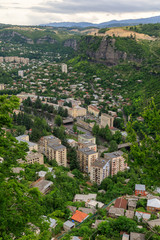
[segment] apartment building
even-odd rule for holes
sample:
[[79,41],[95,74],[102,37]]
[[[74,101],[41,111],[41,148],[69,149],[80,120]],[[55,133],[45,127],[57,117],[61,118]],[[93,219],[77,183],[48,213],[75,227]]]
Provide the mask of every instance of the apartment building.
[[105,153],[104,156],[105,159],[110,160],[110,165],[111,171],[110,169],[111,175],[111,176],[115,175],[120,171],[125,171],[123,170],[127,169],[127,163],[124,161],[126,161],[124,157],[123,158],[124,153],[121,151],[114,151],[116,152],[109,153]]
[[62,63],[64,64],[61,65],[62,69],[62,73],[67,73],[68,72],[67,68],[67,64]]
[[94,136],[86,134],[79,134],[78,137],[78,142],[81,143],[91,143],[96,144],[96,138]]
[[28,144],[29,151],[36,150],[34,151],[38,151],[38,145],[39,144],[35,143],[29,141],[29,136],[27,135],[22,135],[15,138],[19,141],[17,142],[24,142]]
[[109,128],[113,127],[113,125],[114,117],[111,116],[105,113],[102,113],[101,116],[101,124],[100,124],[102,128],[105,128],[107,124],[109,127]]
[[88,108],[88,112],[92,114],[96,117],[100,116],[99,115],[99,111],[100,112],[96,106],[94,105],[89,105]]
[[47,147],[47,153],[46,157],[47,156],[49,160],[54,160],[54,158],[59,166],[63,166],[66,167],[67,165],[67,152],[66,147],[60,144],[61,145],[57,145],[50,143],[49,143]]
[[0,84],[0,90],[4,90],[5,88],[4,84]]
[[44,157],[41,153],[35,152],[31,152],[33,151],[29,152],[28,151],[26,158],[25,157],[26,161],[25,161],[21,159],[20,158],[19,163],[24,163],[31,164],[38,163],[42,165],[44,164]]
[[85,142],[87,143],[83,142],[85,143],[78,143],[78,148],[88,148],[96,152],[97,152],[97,145],[91,142]]
[[110,175],[110,160],[102,159],[98,159],[92,163],[91,166],[90,178],[91,182],[96,183],[98,184],[96,185],[100,185],[103,180]]
[[74,118],[86,116],[87,112],[87,110],[86,109],[79,106],[75,106],[72,108],[67,108],[68,110],[68,114],[72,117]]
[[90,173],[91,165],[97,158],[98,160],[98,152],[96,152],[88,148],[80,148],[82,149],[78,149],[77,152],[77,157],[80,167],[81,171],[86,173]]
[[45,155],[49,160],[56,160],[56,161],[58,165],[66,167],[67,165],[67,152],[66,147],[61,144],[61,140],[52,135],[48,136],[46,136],[41,138],[38,144],[39,147],[39,151]]

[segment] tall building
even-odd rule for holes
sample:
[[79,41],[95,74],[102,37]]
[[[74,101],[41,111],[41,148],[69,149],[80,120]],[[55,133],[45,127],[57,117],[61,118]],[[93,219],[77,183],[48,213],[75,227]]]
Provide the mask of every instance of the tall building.
[[66,167],[67,165],[67,152],[66,147],[61,144],[61,140],[52,135],[48,136],[46,136],[41,138],[38,144],[39,147],[39,151],[45,155],[49,160],[56,160],[56,161],[58,165]]
[[97,159],[98,159],[98,152],[96,152],[88,148],[81,148],[77,150],[77,157],[81,171],[86,173],[90,173],[91,164]]
[[110,160],[111,176],[115,175],[120,171],[125,171],[123,170],[127,169],[127,164],[125,158],[123,157],[124,153],[121,151],[114,151],[116,152],[108,153],[104,153],[104,157],[106,160]]
[[23,79],[24,75],[24,71],[23,70],[19,70],[18,72],[18,76],[22,77]]
[[103,180],[110,175],[110,160],[102,159],[98,159],[91,164],[90,178],[91,182],[96,183],[98,184],[96,185],[100,185]]
[[42,165],[44,164],[44,157],[41,153],[35,152],[31,152],[33,151],[29,152],[28,153],[26,157],[26,161],[24,161],[21,159],[20,158],[19,163],[24,163],[31,164],[38,163]]
[[4,84],[0,84],[0,90],[4,90],[5,86],[4,88]]
[[96,106],[94,105],[89,105],[88,108],[88,112],[92,114],[97,117],[99,116],[99,112],[100,112]]
[[112,127],[113,127],[113,125],[114,117],[111,116],[107,114],[103,113],[101,115],[101,127],[104,128],[105,128],[107,124],[109,128]]
[[63,73],[67,73],[68,72],[67,68],[67,64],[64,64],[64,63],[60,66],[62,67],[62,71]]
[[81,143],[91,143],[95,144],[96,142],[96,138],[91,135],[85,134],[79,134],[78,137],[78,142]]

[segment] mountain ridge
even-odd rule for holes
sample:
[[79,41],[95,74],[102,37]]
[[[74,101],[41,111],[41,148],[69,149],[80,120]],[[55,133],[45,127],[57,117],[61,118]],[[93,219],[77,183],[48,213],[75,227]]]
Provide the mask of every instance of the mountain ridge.
[[69,27],[67,28],[76,27],[84,28],[87,27],[95,27],[99,28],[108,27],[128,26],[130,25],[147,24],[151,23],[152,24],[156,23],[160,23],[160,16],[154,16],[156,17],[143,18],[137,19],[133,19],[117,20],[113,20],[106,22],[104,22],[97,24],[92,23],[88,22],[56,22],[45,24],[40,24],[40,26],[44,26],[61,27]]

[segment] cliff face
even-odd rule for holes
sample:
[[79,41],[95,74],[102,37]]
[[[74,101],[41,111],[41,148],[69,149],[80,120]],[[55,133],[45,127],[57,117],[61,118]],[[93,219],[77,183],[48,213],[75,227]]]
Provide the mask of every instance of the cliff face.
[[74,49],[76,51],[78,48],[77,40],[75,39],[69,39],[64,42],[64,47],[70,47]]
[[[85,38],[86,43],[85,43],[87,47],[84,48],[83,51],[89,58],[89,60],[98,63],[102,63],[109,66],[117,65],[120,61],[124,61],[127,60],[132,61],[136,61],[140,62],[142,60],[135,59],[137,58],[133,55],[129,55],[125,52],[118,50],[115,45],[116,41],[116,39],[112,38],[104,37],[100,40],[98,41],[96,37],[95,42],[94,41],[94,36],[93,38],[89,36]],[[79,49],[80,51],[82,50],[80,49]],[[95,43],[96,41],[96,45]],[[85,48],[85,52],[84,50]]]
[[11,42],[12,41],[21,42],[22,44],[22,42],[30,44],[33,44],[34,43],[32,39],[28,38],[17,32],[13,31],[4,31],[6,32],[2,32],[0,35],[0,40],[6,40]]
[[35,42],[38,44],[42,44],[46,42],[46,43],[53,44],[57,42],[57,41],[49,36],[45,36],[41,38],[40,38]]

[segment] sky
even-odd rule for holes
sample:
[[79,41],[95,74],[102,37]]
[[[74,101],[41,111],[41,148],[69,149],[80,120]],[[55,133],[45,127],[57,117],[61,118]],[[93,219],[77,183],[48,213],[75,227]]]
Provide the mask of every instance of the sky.
[[156,16],[160,15],[160,0],[97,0],[0,0],[0,23],[10,24],[25,25],[36,25],[49,23],[54,22],[88,22],[97,23],[106,22],[112,20],[132,19],[149,17]]

